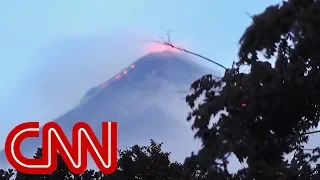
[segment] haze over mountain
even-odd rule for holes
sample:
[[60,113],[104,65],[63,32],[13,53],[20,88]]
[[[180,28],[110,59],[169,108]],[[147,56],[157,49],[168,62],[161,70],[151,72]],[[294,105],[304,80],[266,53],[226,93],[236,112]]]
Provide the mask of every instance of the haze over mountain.
[[[159,142],[164,142],[164,149],[172,153],[170,159],[182,162],[193,150],[197,150],[201,146],[199,141],[194,140],[190,125],[187,123],[186,118],[188,111],[188,107],[185,101],[185,97],[192,82],[203,75],[214,72],[197,64],[186,56],[173,52],[168,51],[161,53],[151,53],[142,57],[110,79],[89,90],[80,101],[78,105],[73,109],[55,119],[65,131],[67,135],[71,138],[71,129],[74,124],[79,121],[84,121],[90,124],[98,136],[101,134],[101,121],[118,121],[119,148],[122,149],[136,144],[141,145],[147,145],[151,138]],[[24,141],[21,147],[22,151],[27,157],[31,157],[40,145],[40,138],[31,138]],[[6,159],[2,150],[0,159],[2,165],[6,163]]]

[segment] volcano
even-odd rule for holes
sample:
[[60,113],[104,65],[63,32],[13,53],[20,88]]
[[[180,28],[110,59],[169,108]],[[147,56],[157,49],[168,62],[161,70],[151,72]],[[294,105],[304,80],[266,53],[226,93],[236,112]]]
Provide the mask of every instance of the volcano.
[[[87,122],[95,131],[98,136],[101,134],[101,121],[118,121],[118,133],[119,141],[118,148],[122,149],[126,147],[130,147],[136,144],[141,145],[149,145],[150,139],[154,139],[157,143],[164,142],[163,147],[165,151],[171,152],[170,157],[171,160],[176,160],[181,162],[194,151],[201,147],[200,141],[194,139],[190,124],[185,120],[189,109],[185,101],[185,97],[189,90],[191,83],[204,75],[212,72],[211,70],[201,66],[184,55],[173,52],[165,52],[161,53],[151,53],[138,59],[127,67],[110,79],[90,89],[79,102],[75,108],[53,120],[61,126],[69,138],[71,137],[71,130],[74,124],[79,121]],[[41,146],[40,142],[40,138],[31,138],[25,140],[21,146],[21,150],[26,157],[32,157],[36,150],[36,148]],[[2,165],[7,161],[2,150],[0,160]]]

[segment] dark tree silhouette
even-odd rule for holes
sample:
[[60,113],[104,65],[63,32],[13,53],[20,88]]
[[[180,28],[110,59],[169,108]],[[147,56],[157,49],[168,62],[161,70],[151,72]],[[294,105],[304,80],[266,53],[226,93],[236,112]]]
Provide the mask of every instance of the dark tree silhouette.
[[[193,93],[187,96],[186,101],[193,110],[189,115],[188,120],[194,119],[193,127],[196,131],[196,137],[202,138],[203,146],[199,153],[187,159],[185,163],[188,168],[200,167],[208,170],[210,175],[216,179],[319,179],[319,168],[316,162],[319,157],[319,149],[317,148],[312,151],[305,151],[303,144],[307,142],[311,130],[318,126],[320,111],[320,79],[320,0],[289,0],[278,5],[267,7],[263,13],[252,17],[252,25],[248,27],[240,40],[239,59],[232,67],[226,70],[224,76],[220,79],[214,79],[211,75],[207,75],[194,82],[191,87]],[[240,162],[246,161],[248,167],[235,174],[229,173],[226,168],[227,160],[230,153],[234,153]],[[294,159],[288,162],[284,160],[284,156],[294,151]],[[203,93],[205,97],[204,102],[198,105],[197,100]],[[244,72],[242,67],[250,67],[250,72]],[[219,120],[213,122],[212,116]],[[274,66],[269,62],[275,60]],[[225,113],[217,114],[225,109]]]
[[[156,143],[155,141],[151,140],[150,146],[140,146],[136,145],[128,149],[119,151],[118,168],[116,172],[110,175],[105,175],[98,171],[92,170],[86,170],[83,174],[77,175],[71,173],[64,162],[62,158],[58,154],[58,163],[56,171],[51,174],[41,175],[33,175],[25,174],[11,170],[0,170],[0,179],[6,180],[15,176],[14,180],[177,180],[183,178],[183,168],[182,164],[175,162],[171,162],[169,158],[170,153],[162,151],[161,144]],[[34,158],[41,158],[41,150],[39,147],[38,150],[35,154]],[[196,173],[193,173],[195,178],[200,176]]]

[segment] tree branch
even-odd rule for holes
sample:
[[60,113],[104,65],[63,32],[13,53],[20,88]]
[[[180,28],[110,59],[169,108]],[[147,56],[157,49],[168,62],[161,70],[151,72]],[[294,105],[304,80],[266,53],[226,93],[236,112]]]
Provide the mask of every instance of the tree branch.
[[188,53],[201,58],[213,63],[216,65],[217,65],[225,69],[226,71],[227,69],[227,68],[221,64],[210,59],[206,57],[201,55],[185,49],[183,48],[178,47],[172,44],[173,43],[166,42],[165,43],[161,43],[172,48]]
[[311,134],[320,133],[320,130],[316,130],[318,131],[312,131],[304,133],[299,134],[301,135],[307,135]]

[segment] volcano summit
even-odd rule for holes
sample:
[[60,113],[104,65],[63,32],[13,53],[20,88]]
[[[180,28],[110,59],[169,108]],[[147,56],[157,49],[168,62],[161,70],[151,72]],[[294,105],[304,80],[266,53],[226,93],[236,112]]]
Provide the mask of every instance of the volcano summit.
[[[74,124],[79,121],[84,121],[91,125],[97,136],[101,136],[101,121],[117,121],[119,142],[118,148],[122,149],[136,144],[141,145],[148,145],[151,138],[158,142],[163,142],[164,151],[172,152],[169,158],[182,162],[192,151],[197,150],[201,143],[193,138],[193,133],[186,119],[189,109],[185,101],[185,97],[192,82],[204,75],[212,72],[180,54],[172,52],[166,52],[162,53],[152,53],[142,57],[110,79],[91,89],[86,93],[75,108],[64,114],[54,120],[62,127],[70,139],[71,137],[71,130]],[[35,152],[37,147],[41,147],[40,138],[31,138],[26,140],[21,144],[21,149],[24,155],[31,157]],[[6,161],[6,159],[2,150],[0,160],[3,165]]]

